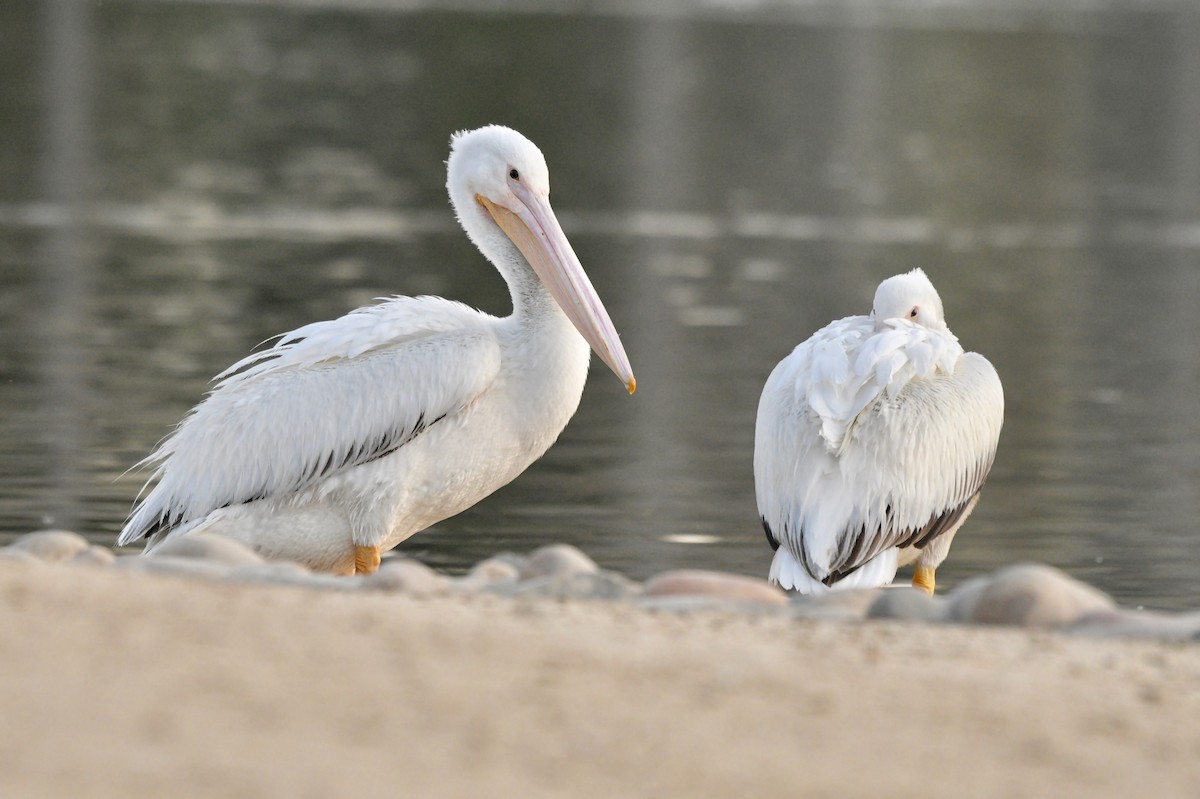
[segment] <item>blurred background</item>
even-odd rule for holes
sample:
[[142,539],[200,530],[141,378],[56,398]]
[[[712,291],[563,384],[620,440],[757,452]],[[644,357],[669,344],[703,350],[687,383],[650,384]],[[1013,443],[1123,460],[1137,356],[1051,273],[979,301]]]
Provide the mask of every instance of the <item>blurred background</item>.
[[564,540],[637,579],[671,567],[708,567],[764,576],[771,558],[755,513],[751,460],[755,411],[761,386],[776,362],[828,320],[868,311],[879,280],[921,265],[940,289],[952,331],[996,365],[1006,386],[1007,416],[999,454],[981,502],[938,576],[942,587],[1013,562],[1042,560],[1103,588],[1131,607],[1196,607],[1200,494],[1200,5],[1146,0],[876,0],[547,2],[3,0],[0,24],[0,541],[48,525],[112,543],[146,476],[126,472],[201,398],[212,376],[270,336],[390,294],[441,294],[501,315],[510,310],[504,283],[457,229],[444,194],[444,164],[450,132],[496,121],[522,130],[547,154],[559,217],[622,334],[639,382],[633,397],[601,366],[595,368],[579,412],[554,448],[523,476],[482,504],[403,544],[400,550],[454,572],[494,553]]

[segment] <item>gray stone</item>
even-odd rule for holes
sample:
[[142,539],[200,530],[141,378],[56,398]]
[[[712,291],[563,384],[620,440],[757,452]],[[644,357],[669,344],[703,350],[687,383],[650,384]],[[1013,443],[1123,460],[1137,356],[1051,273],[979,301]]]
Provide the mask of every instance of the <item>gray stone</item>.
[[793,615],[800,618],[831,621],[860,621],[865,619],[869,608],[884,589],[878,588],[859,588],[857,589],[840,589],[820,594],[805,595],[796,593],[790,597],[790,608]]
[[593,560],[576,547],[566,544],[554,544],[539,548],[530,554],[526,563],[520,567],[520,579],[525,580],[538,577],[562,577],[578,574],[592,574],[598,572],[599,568]]
[[635,600],[636,606],[646,611],[667,613],[690,614],[696,613],[747,616],[786,616],[791,614],[790,606],[758,601],[707,595],[685,594],[668,594],[649,596],[644,595]]
[[395,557],[386,559],[377,572],[361,579],[362,589],[394,592],[417,596],[428,596],[444,594],[449,590],[450,583],[449,579],[420,562],[410,558]]
[[94,566],[109,566],[115,561],[117,556],[109,548],[92,545],[78,552],[70,559],[69,563],[76,564]]
[[993,575],[980,587],[967,583],[948,597],[951,608],[948,617],[981,624],[1009,625],[1052,628],[1070,624],[1089,612],[1115,609],[1115,602],[1104,593],[1072,578],[1057,569],[1041,564],[1022,564],[1003,569]]
[[1167,614],[1150,611],[1136,611],[1118,608],[1111,610],[1102,610],[1086,613],[1062,629],[1065,633],[1093,638],[1127,638],[1163,641],[1188,641],[1200,638],[1200,613]]
[[232,568],[222,563],[193,557],[181,557],[161,556],[155,557],[133,556],[123,556],[116,559],[111,568],[143,573],[179,575],[214,580],[224,578]]
[[785,592],[761,579],[730,573],[702,570],[673,570],[658,574],[647,581],[644,587],[646,596],[688,595],[695,596],[707,596],[725,599],[747,601],[783,606],[788,604],[788,597]]
[[493,555],[481,562],[494,561],[502,561],[511,564],[517,571],[519,575],[526,573],[529,569],[529,556],[508,551],[504,551]]
[[89,547],[88,541],[77,533],[60,530],[46,530],[27,534],[19,538],[10,545],[11,549],[23,551],[41,560],[50,562],[67,560]]
[[450,588],[455,591],[470,593],[482,591],[494,586],[515,586],[520,580],[520,570],[510,557],[496,556],[478,562],[465,577],[450,581]]
[[515,597],[535,597],[562,600],[625,600],[641,594],[641,585],[615,572],[600,571],[593,573],[579,573],[539,577],[513,584],[494,584],[484,589],[486,593]]
[[260,555],[244,544],[231,538],[211,533],[197,532],[169,539],[149,552],[146,558],[198,559],[232,567],[265,562]]
[[223,579],[230,582],[270,585],[284,585],[327,590],[355,590],[358,586],[358,581],[332,575],[315,573],[301,564],[289,561],[267,561],[234,567],[225,574]]
[[945,597],[946,621],[961,623],[969,623],[972,619],[977,604],[985,589],[989,586],[995,575],[980,575],[968,579],[960,584]]
[[941,622],[947,614],[946,601],[940,597],[931,596],[923,590],[907,586],[884,589],[871,604],[866,613],[867,619],[896,619],[925,622]]
[[0,549],[0,564],[7,568],[26,570],[40,568],[43,562],[38,558],[28,552],[8,546]]

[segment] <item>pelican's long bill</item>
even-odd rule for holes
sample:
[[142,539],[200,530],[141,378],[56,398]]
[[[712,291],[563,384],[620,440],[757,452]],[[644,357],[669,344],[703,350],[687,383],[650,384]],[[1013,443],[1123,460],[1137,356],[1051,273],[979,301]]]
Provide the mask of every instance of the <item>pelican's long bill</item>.
[[480,195],[475,198],[490,214],[502,231],[512,240],[575,327],[604,362],[623,382],[631,395],[636,389],[636,381],[622,343],[608,314],[560,226],[546,198],[537,196],[519,184],[511,186],[520,206],[516,211],[497,205]]

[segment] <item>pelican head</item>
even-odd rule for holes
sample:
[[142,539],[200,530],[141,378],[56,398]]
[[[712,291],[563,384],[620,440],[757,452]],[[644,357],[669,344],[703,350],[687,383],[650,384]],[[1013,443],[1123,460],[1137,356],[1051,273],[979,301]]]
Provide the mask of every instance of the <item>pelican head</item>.
[[522,261],[529,266],[588,344],[633,393],[637,386],[629,361],[609,316],[559,224],[549,203],[549,173],[543,154],[531,141],[512,129],[495,125],[453,135],[447,169],[447,188],[457,216],[471,239],[502,271],[520,267]]
[[941,298],[932,283],[919,267],[909,272],[888,278],[879,285],[875,295],[872,314],[877,327],[887,320],[901,319],[933,329],[947,330]]

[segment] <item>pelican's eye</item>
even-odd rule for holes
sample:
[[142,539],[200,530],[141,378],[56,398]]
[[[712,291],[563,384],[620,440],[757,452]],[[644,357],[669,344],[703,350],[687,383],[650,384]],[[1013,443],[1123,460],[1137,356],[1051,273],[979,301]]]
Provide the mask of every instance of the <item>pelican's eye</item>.
[[915,319],[918,315],[918,306],[914,306],[911,310],[909,314],[909,318]]
[[509,178],[515,181],[520,179],[520,175],[517,169],[511,168],[508,174]]

